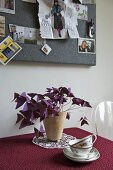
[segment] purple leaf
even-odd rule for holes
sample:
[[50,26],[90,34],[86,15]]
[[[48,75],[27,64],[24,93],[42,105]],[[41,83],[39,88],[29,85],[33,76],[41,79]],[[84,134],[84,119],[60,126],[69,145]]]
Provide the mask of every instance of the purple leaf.
[[28,120],[30,120],[32,113],[32,111],[30,110],[25,111],[21,110],[20,109],[20,113]]
[[26,110],[33,110],[31,111],[37,110],[38,106],[38,104],[35,100],[31,99],[30,103],[27,103],[27,107],[28,109]]
[[43,113],[47,107],[42,100],[41,102],[37,104],[37,106],[38,108],[37,107],[38,112]]
[[28,106],[26,102],[25,105],[23,107],[23,111],[27,111],[28,110]]
[[17,109],[23,105],[26,101],[26,98],[21,96],[19,96],[16,100],[15,102],[17,103],[16,108]]
[[43,104],[47,106],[47,107],[51,104],[47,101],[49,100],[43,100],[43,102],[42,100]]
[[19,129],[23,128],[27,126],[33,125],[34,123],[26,119],[23,119],[20,125]]
[[36,93],[28,93],[26,94],[32,98],[33,98],[38,94]]
[[59,113],[59,110],[57,108],[53,108],[49,107],[48,110],[48,115],[55,115]]
[[48,116],[48,112],[47,107],[43,113],[44,117],[47,118]]
[[18,113],[17,115],[17,119],[16,124],[22,120],[24,118],[23,115],[22,115]]
[[83,106],[84,107],[91,107],[92,108],[90,104],[88,103],[90,102],[84,101]]
[[73,93],[71,93],[67,96],[70,97],[75,97]]
[[11,101],[13,101],[19,97],[19,94],[18,93],[14,93],[14,99]]
[[89,125],[88,121],[84,119],[81,121],[81,126],[83,126],[85,124]]
[[26,97],[26,92],[23,92],[20,96]]
[[40,118],[40,122],[44,120],[45,119],[45,115],[41,115]]
[[53,93],[58,93],[60,88],[56,88],[52,87]]
[[51,92],[52,89],[50,88],[46,88],[47,90],[47,92]]
[[34,127],[34,131],[37,138],[41,137],[39,136],[43,137],[44,135],[44,130],[42,125],[41,124],[39,131],[38,129]]
[[33,111],[34,118],[37,119],[40,117],[40,113],[36,111]]
[[85,118],[81,117],[80,120],[81,121]]
[[42,94],[32,93],[28,93],[28,96],[32,97],[30,98],[35,98],[33,97],[37,96],[37,101],[44,99],[44,96]]
[[68,90],[71,94],[71,88],[69,86]]
[[71,104],[82,105],[80,104],[84,101],[83,100],[79,98],[75,98],[75,96],[72,100],[73,103]]
[[29,99],[28,95],[26,95],[26,92],[24,92],[19,96],[22,97],[26,98],[26,101],[29,102],[30,101],[30,97]]
[[80,118],[81,126],[83,126],[85,124],[89,125],[88,121],[86,117],[82,117]]
[[43,127],[44,126],[40,125],[40,132],[44,132],[43,133],[45,132]]
[[91,107],[91,104],[90,106],[89,102],[82,100],[84,99],[76,98],[74,97],[72,100],[72,106],[74,104],[84,107]]
[[38,94],[37,97],[37,101],[40,100],[44,99],[44,96],[40,94]]
[[70,114],[71,113],[67,112],[66,119],[70,120],[68,119],[70,119]]
[[34,131],[37,138],[39,137],[39,130],[38,129],[34,127]]
[[43,137],[44,135],[44,133],[43,132],[39,132],[39,137]]
[[50,98],[54,97],[53,96],[53,94],[49,93],[45,93],[44,96]]
[[61,95],[67,94],[67,96],[69,92],[70,93],[68,89],[65,87],[61,87],[59,88],[60,90]]
[[74,97],[73,93],[71,92],[71,88],[62,87],[61,89],[61,93],[62,95],[66,94],[68,98],[69,97]]
[[66,102],[67,100],[67,99],[63,97],[59,97],[59,103],[62,104]]

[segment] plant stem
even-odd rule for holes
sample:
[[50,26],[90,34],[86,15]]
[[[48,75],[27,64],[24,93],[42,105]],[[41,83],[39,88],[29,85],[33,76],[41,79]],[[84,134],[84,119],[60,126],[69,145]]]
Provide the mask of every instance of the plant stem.
[[70,107],[70,108],[64,111],[65,112],[72,110],[78,109],[82,107],[81,106],[76,108],[75,107],[73,108]]

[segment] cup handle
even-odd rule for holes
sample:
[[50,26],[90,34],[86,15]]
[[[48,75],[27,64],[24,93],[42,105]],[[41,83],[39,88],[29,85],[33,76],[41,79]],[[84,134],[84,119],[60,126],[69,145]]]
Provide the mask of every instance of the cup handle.
[[93,134],[92,133],[92,138],[94,135],[94,141],[91,143],[94,144],[97,139],[97,135]]

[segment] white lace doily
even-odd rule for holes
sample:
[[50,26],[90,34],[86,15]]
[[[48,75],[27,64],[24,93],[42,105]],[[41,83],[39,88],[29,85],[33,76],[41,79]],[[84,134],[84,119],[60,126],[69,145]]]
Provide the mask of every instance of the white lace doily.
[[32,142],[37,145],[44,148],[51,148],[49,149],[56,148],[63,148],[67,146],[68,146],[69,141],[72,140],[76,139],[76,138],[70,135],[68,135],[64,133],[63,132],[62,139],[60,141],[56,142],[52,142],[48,140],[46,135],[45,133],[43,137],[36,138],[36,135],[33,139]]

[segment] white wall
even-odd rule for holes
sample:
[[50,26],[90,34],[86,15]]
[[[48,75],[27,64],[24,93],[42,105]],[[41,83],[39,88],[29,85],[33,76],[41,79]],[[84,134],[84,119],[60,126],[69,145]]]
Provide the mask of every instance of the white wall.
[[[71,87],[73,91],[77,96],[85,99],[91,102],[94,107],[98,102],[105,100],[113,100],[113,75],[112,77],[113,69],[113,37],[113,0],[100,0],[96,2],[97,6],[97,43],[96,41],[97,47],[97,62],[96,66],[90,67],[85,66],[69,65],[42,64],[37,63],[25,62],[26,63],[20,62],[11,62],[5,67],[0,64],[0,81],[1,85],[0,94],[0,137],[10,136],[25,133],[33,132],[33,127],[29,127],[18,131],[18,126],[15,126],[16,116],[17,111],[15,111],[15,103],[10,103],[13,98],[13,93],[18,92],[20,93],[24,91],[29,92],[44,92],[46,87],[56,86],[54,87],[63,86]],[[76,113],[71,115],[71,120],[66,121],[65,127],[69,127],[76,126],[81,115],[80,111],[76,111]],[[90,115],[90,112],[85,115]],[[88,126],[87,129],[91,129]]]

